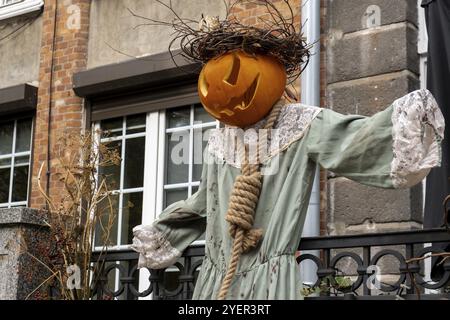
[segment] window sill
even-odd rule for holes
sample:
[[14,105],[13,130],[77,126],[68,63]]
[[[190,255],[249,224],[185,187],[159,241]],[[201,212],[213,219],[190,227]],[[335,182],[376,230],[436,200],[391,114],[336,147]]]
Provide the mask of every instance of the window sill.
[[0,8],[0,21],[8,19],[14,17],[23,15],[40,10],[44,4],[44,0],[26,0],[24,1],[19,3],[8,5],[4,7]]

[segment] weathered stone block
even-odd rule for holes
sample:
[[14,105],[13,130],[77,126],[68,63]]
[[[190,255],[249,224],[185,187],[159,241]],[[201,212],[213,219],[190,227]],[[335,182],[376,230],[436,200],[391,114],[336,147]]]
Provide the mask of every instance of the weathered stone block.
[[21,224],[19,225],[42,226],[46,226],[44,216],[36,210],[28,208],[11,208],[9,209],[0,209],[0,224],[3,228],[9,225],[16,225]]
[[329,221],[336,224],[340,223],[346,226],[366,223],[369,230],[373,224],[391,222],[422,221],[422,187],[420,184],[410,189],[383,189],[362,185],[344,178],[340,177],[329,180],[328,191],[328,195]]
[[[9,300],[33,298],[39,298],[38,294],[43,293],[37,288],[49,275],[47,270],[37,259],[45,262],[45,258],[40,255],[39,246],[49,242],[48,233],[48,229],[45,223],[45,216],[32,209],[24,208],[13,208],[11,209],[0,209],[0,300]],[[35,289],[35,294],[31,295]]]
[[327,79],[328,83],[332,83],[361,78],[404,70],[409,70],[414,73],[419,74],[419,67],[417,49],[417,30],[406,23],[388,26],[369,30],[354,34],[344,35],[334,32],[330,32],[327,53]]
[[410,22],[417,25],[417,2],[409,0],[398,0],[394,1],[390,0],[330,0],[328,7],[328,19],[329,27],[335,29],[342,31],[344,33],[352,32],[367,28],[367,19],[378,19],[375,15],[378,15],[378,9],[373,6],[379,7],[379,21],[381,26],[406,21]]
[[391,105],[394,100],[406,94],[419,88],[420,84],[419,79],[413,73],[406,71],[391,73],[372,77],[348,81],[332,84],[327,87],[327,97],[328,107],[339,113],[348,114],[357,114],[370,116],[382,110]]

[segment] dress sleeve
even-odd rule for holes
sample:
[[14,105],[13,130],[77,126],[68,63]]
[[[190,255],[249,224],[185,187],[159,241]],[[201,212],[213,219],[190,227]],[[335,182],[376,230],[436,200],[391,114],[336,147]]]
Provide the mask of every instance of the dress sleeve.
[[444,118],[432,94],[427,90],[416,90],[396,100],[386,109],[370,117],[351,115],[343,115],[325,108],[312,123],[308,135],[307,147],[309,157],[325,168],[350,179],[368,185],[386,188],[408,188],[420,182],[434,166],[440,166],[441,158],[441,142],[444,136]]
[[133,230],[134,235],[132,249],[140,253],[138,263],[138,268],[146,267],[153,269],[158,269],[165,268],[174,264],[188,246],[205,232],[206,226],[206,199],[207,195],[206,180],[206,166],[204,163],[201,181],[198,191],[186,200],[179,201],[166,208],[152,224],[146,225],[138,225]]

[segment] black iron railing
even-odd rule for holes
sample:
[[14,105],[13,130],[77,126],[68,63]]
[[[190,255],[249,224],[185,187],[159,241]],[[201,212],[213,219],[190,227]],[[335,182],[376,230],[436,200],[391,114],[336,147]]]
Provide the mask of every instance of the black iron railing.
[[[419,258],[431,254],[439,254],[444,251],[423,245],[450,242],[450,232],[445,229],[432,229],[387,233],[303,238],[299,246],[300,253],[296,260],[301,266],[307,259],[316,265],[317,282],[303,290],[309,299],[424,299],[445,297],[450,299],[450,293],[444,291],[450,282],[450,259],[435,258],[443,260],[439,265],[441,272],[438,279],[431,281],[425,281],[425,265],[424,260],[411,261],[412,258]],[[165,270],[148,270],[148,274],[140,277],[137,267],[138,254],[132,251],[110,252],[105,255],[106,261],[98,276],[95,289],[97,299],[136,299],[140,297],[150,297],[154,299],[190,299],[204,253],[204,246],[194,246],[187,249],[175,265]],[[388,264],[387,271],[382,270],[380,279],[373,274],[387,257],[396,262]],[[426,288],[437,290],[437,294],[427,294]],[[310,250],[320,251],[319,257],[311,254]],[[396,280],[387,281],[385,272]]]

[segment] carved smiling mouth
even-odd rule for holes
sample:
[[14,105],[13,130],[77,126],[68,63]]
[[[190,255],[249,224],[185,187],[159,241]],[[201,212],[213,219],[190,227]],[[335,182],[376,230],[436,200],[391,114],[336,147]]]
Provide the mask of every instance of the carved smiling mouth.
[[[250,105],[255,95],[257,87],[259,80],[259,73],[255,78],[250,86],[243,95],[239,97],[235,97],[231,98],[227,104],[227,105],[234,106],[233,110],[246,110]],[[226,109],[219,111],[229,116],[235,115],[233,111],[229,109]]]
[[[245,110],[251,105],[256,93],[258,86],[260,75],[260,73],[257,73],[254,79],[243,95],[236,97],[230,97],[224,106],[219,106],[216,102],[213,107],[216,108],[215,112],[212,110],[208,110],[217,118],[222,118],[221,115],[232,116],[236,113],[234,111]],[[238,82],[241,69],[241,62],[239,56],[234,52],[232,62],[227,74],[222,81],[225,86],[236,87]],[[199,87],[201,94],[205,97],[207,97],[209,93],[209,84],[202,74],[199,79]],[[220,110],[216,109],[223,108]]]

